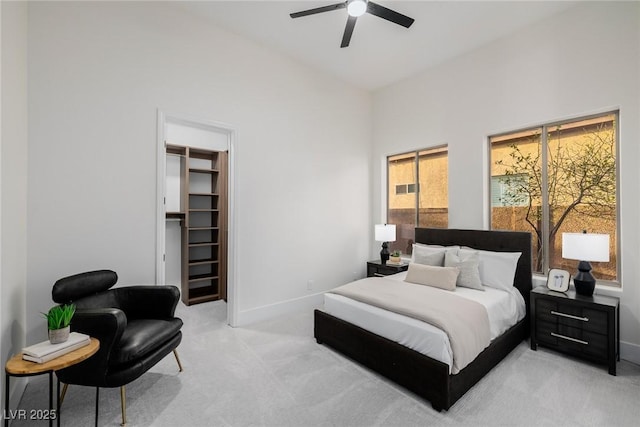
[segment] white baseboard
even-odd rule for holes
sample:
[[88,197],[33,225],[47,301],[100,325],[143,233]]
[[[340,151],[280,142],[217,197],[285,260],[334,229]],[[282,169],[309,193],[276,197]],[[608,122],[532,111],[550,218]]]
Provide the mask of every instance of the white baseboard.
[[[324,292],[314,294],[281,302],[263,306],[239,312],[236,324],[231,326],[243,326],[271,319],[289,313],[306,309],[311,310],[322,307]],[[621,341],[620,344],[620,358],[640,365],[640,345]]]
[[323,303],[323,296],[324,292],[314,294],[259,307],[238,312],[236,320],[236,324],[231,326],[243,326],[274,318],[281,315],[306,309],[312,310],[321,307]]
[[620,355],[621,359],[640,365],[640,345],[621,341],[620,344]]

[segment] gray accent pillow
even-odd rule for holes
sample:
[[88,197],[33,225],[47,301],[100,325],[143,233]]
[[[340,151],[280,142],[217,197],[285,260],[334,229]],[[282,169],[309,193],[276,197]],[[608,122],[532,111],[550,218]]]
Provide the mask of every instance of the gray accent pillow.
[[440,266],[444,266],[444,253],[452,251],[452,252],[457,254],[459,250],[459,246],[448,246],[448,247],[433,245],[413,244],[412,249],[412,257],[411,262],[427,265]]
[[461,255],[450,252],[446,252],[444,262],[444,267],[457,267],[460,271],[460,272],[457,278],[456,286],[465,287],[482,291],[485,291],[481,281],[479,267],[479,254],[475,252],[468,254],[463,259]]
[[441,267],[444,265],[445,253],[444,248],[442,251],[430,253],[424,253],[420,252],[414,254],[414,263],[419,264],[433,266],[437,266]]

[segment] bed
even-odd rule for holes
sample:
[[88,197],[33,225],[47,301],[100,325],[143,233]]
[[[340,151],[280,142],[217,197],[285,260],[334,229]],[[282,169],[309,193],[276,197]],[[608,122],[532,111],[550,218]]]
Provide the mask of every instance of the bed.
[[472,361],[457,373],[452,374],[450,365],[434,357],[428,356],[321,310],[314,310],[314,335],[318,343],[327,345],[406,388],[429,401],[436,410],[447,410],[465,393],[517,346],[523,340],[527,338],[529,329],[529,292],[532,288],[531,273],[531,233],[519,232],[446,229],[416,228],[415,243],[448,246],[459,245],[487,251],[504,252],[522,252],[518,259],[514,279],[514,286],[523,298],[525,306],[524,317],[500,335],[492,339],[491,343]]

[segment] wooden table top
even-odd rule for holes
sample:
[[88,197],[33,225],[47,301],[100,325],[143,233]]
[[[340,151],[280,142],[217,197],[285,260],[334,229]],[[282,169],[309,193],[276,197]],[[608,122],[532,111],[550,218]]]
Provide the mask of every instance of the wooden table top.
[[100,346],[99,341],[95,338],[90,338],[89,344],[44,363],[38,363],[22,359],[22,353],[17,354],[7,361],[5,368],[6,372],[11,375],[33,375],[47,372],[60,370],[78,363],[88,358],[97,352]]

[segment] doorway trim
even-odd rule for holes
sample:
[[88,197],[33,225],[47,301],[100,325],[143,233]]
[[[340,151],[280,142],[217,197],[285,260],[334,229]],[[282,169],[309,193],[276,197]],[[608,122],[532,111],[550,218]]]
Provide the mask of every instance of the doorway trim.
[[231,326],[237,326],[238,312],[236,278],[236,238],[235,215],[236,196],[235,191],[235,145],[237,134],[235,127],[224,123],[208,120],[177,113],[169,112],[157,109],[157,154],[156,217],[156,284],[165,284],[165,268],[166,234],[165,217],[166,167],[165,130],[167,123],[177,123],[227,135],[228,150],[227,189],[228,193],[227,214],[228,222],[227,227],[228,231],[227,260],[227,323]]

